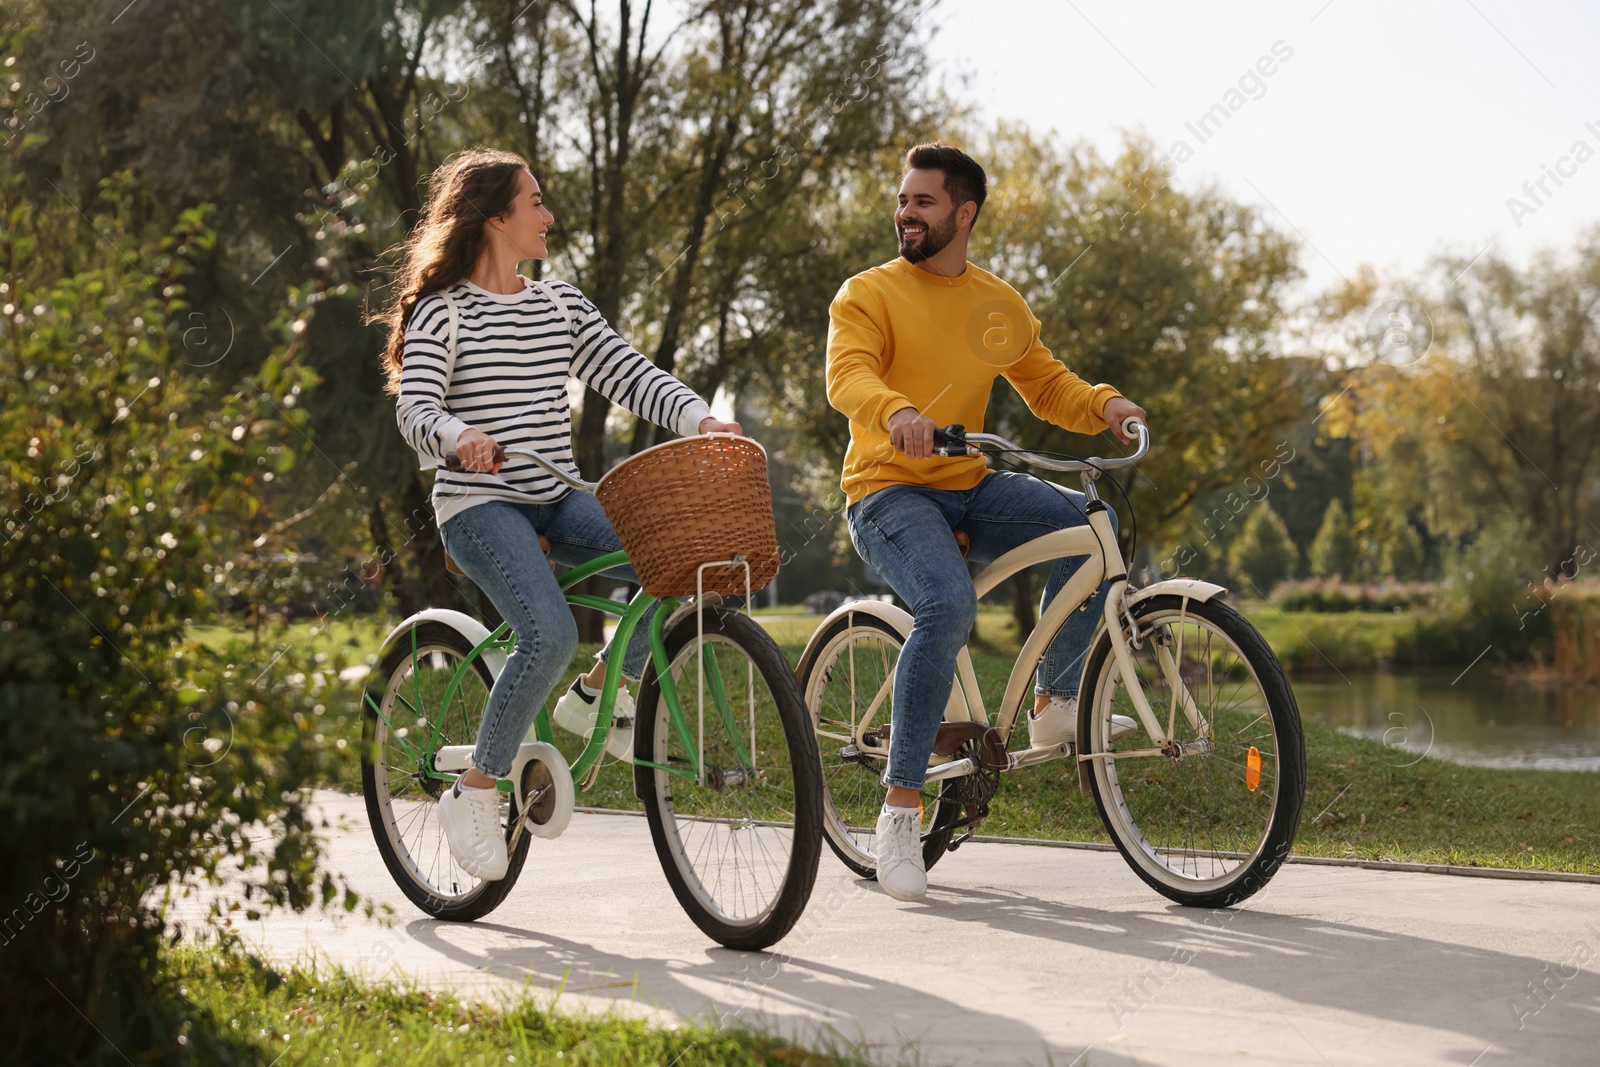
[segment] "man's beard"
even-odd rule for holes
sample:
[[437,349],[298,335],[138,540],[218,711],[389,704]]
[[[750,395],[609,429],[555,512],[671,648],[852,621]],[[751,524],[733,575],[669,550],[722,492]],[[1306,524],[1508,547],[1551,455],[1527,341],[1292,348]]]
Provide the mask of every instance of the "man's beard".
[[945,219],[937,223],[927,223],[923,237],[918,241],[910,242],[900,233],[900,255],[910,263],[915,264],[923,262],[938,254],[954,240],[957,230],[954,209]]

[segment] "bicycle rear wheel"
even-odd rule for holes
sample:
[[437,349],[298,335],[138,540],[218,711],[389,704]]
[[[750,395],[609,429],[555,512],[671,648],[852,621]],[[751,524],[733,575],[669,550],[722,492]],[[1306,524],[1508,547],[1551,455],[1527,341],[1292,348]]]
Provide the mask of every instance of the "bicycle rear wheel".
[[[432,917],[452,921],[473,921],[497,908],[514,884],[526,859],[530,836],[522,832],[510,837],[507,875],[499,881],[483,881],[467,873],[454,859],[437,820],[437,799],[452,782],[431,773],[434,725],[439,726],[438,746],[474,744],[493,679],[481,657],[461,671],[474,645],[453,628],[437,622],[425,622],[397,642],[371,677],[363,701],[362,786],[372,831],[386,867],[407,898]],[[511,825],[511,793],[501,793],[502,825]],[[459,684],[446,702],[447,689],[459,673]]]
[[[675,724],[653,663],[640,686],[636,723],[635,784],[644,803],[655,847],[673,892],[691,919],[712,939],[734,949],[763,949],[781,939],[800,918],[814,884],[821,845],[820,769],[795,677],[774,641],[755,622],[738,612],[709,607],[704,612],[704,648],[697,657],[697,617],[687,613],[663,636],[672,679],[685,719]],[[703,731],[699,712],[702,682],[705,686]]]
[[1084,700],[1093,791],[1101,816],[1117,847],[1142,879],[1167,897],[1186,905],[1219,908],[1239,903],[1263,887],[1287,857],[1295,835],[1304,795],[1305,761],[1303,734],[1296,702],[1278,660],[1252,625],[1225,603],[1157,595],[1134,606],[1133,614],[1144,634],[1141,648],[1130,649],[1135,676],[1162,730],[1173,739],[1161,752],[1141,721],[1135,733],[1110,741],[1112,713],[1138,718],[1105,630],[1098,635],[1086,663]]
[[[831,849],[847,867],[862,878],[876,878],[876,823],[886,794],[881,783],[886,761],[861,752],[854,743],[859,733],[890,724],[893,704],[892,682],[903,640],[895,629],[878,617],[865,614],[840,616],[820,638],[815,655],[802,664],[800,683],[820,754],[824,786],[822,805],[824,833]],[[922,834],[924,869],[931,869],[947,850],[961,809],[956,797],[957,781],[924,785]]]

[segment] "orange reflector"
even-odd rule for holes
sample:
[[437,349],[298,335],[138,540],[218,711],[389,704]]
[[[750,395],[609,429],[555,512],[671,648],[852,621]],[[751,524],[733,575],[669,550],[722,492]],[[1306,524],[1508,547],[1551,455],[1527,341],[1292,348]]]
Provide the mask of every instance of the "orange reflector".
[[1253,792],[1259,787],[1261,768],[1261,757],[1258,748],[1252,746],[1248,751],[1246,764],[1245,783],[1248,790]]

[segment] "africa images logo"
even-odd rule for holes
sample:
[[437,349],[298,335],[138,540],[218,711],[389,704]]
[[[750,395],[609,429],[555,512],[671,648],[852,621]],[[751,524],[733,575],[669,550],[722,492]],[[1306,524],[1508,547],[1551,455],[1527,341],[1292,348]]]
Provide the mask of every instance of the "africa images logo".
[[967,342],[970,351],[983,362],[998,369],[1010,367],[1026,354],[1032,339],[1031,325],[1019,317],[1017,300],[993,299],[983,303],[972,313],[967,325]]

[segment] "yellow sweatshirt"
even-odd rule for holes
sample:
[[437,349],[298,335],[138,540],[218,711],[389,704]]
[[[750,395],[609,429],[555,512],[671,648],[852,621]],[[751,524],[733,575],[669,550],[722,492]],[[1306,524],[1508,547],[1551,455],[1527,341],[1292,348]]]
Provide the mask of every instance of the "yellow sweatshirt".
[[942,426],[962,423],[970,431],[981,431],[995,377],[1004,375],[1038,417],[1075,432],[1093,433],[1105,428],[1100,418],[1107,400],[1120,394],[1111,385],[1090,385],[1068,370],[1040,341],[1040,325],[1016,290],[991,273],[970,263],[959,278],[942,278],[898,258],[848,279],[831,304],[826,367],[827,396],[832,406],[850,418],[851,438],[840,483],[850,504],[892,484],[912,484],[951,490],[971,489],[987,474],[984,457],[910,459],[891,445],[886,420],[903,407],[913,407]]

